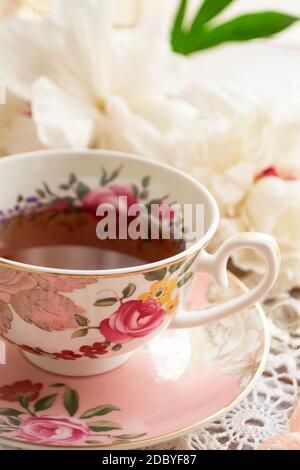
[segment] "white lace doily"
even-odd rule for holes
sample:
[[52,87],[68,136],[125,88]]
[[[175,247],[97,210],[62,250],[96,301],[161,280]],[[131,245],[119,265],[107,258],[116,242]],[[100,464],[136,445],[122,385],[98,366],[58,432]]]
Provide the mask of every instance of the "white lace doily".
[[[261,443],[271,436],[284,433],[287,429],[287,425],[298,398],[298,388],[300,384],[300,290],[296,290],[280,298],[268,300],[265,304],[265,310],[268,315],[270,328],[272,336],[271,349],[268,363],[263,375],[252,393],[224,417],[210,424],[205,427],[178,439],[154,447],[154,449],[195,450],[256,450]],[[253,279],[243,279],[248,285],[252,283]],[[9,448],[0,446],[1,451]]]

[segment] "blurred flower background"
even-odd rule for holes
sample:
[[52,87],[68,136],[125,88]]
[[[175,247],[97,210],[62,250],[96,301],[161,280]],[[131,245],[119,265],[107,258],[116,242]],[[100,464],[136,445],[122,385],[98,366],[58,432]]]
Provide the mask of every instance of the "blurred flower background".
[[[274,38],[239,44],[212,44],[218,47],[188,54],[194,43],[186,40],[186,31],[203,1],[154,0],[0,0],[0,77],[7,87],[6,104],[0,105],[0,155],[44,148],[101,148],[128,151],[175,165],[187,171],[205,184],[214,194],[221,210],[222,222],[213,245],[217,245],[230,234],[238,231],[255,230],[273,234],[279,242],[283,259],[281,273],[276,289],[285,291],[300,285],[300,76],[298,85],[297,72],[300,68],[300,27],[296,21],[300,6],[298,1],[260,0],[204,1],[203,5],[224,4],[216,16],[217,26],[247,12],[276,10],[288,15],[275,31],[275,18],[271,25],[264,19],[265,29],[257,27],[261,36],[281,32]],[[252,253],[238,251],[233,258],[234,265],[244,271],[263,272],[261,260]],[[179,3],[188,7],[184,18],[181,37],[179,30],[169,38]],[[203,35],[202,42],[197,42],[196,49],[206,49],[215,37]]]

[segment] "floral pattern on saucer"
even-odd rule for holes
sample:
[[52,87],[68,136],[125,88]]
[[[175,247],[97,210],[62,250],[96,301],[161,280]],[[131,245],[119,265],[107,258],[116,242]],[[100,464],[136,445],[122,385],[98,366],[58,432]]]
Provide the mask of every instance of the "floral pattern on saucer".
[[263,355],[261,323],[254,308],[244,313],[243,318],[239,315],[234,315],[221,320],[219,322],[210,324],[205,327],[206,333],[210,343],[210,357],[215,363],[220,365],[224,374],[235,375],[239,375],[240,386],[246,387],[251,381],[255,375],[260,364]]
[[[158,443],[195,429],[228,411],[249,393],[259,377],[267,358],[269,339],[266,320],[261,307],[257,306],[222,321],[192,329],[167,330],[155,337],[141,349],[136,351],[127,363],[121,367],[106,374],[84,378],[61,378],[59,383],[56,375],[42,371],[22,356],[14,346],[8,343],[6,349],[7,363],[1,367],[3,372],[0,376],[0,442],[7,445],[33,449],[61,448],[66,449],[82,448],[117,449],[139,448]],[[201,300],[199,285],[196,281],[189,295],[199,304],[196,308],[207,305],[207,292],[203,292]],[[230,275],[231,284],[225,295],[232,298],[246,289]],[[97,350],[97,345],[87,350],[88,354]],[[199,283],[203,287],[205,279],[201,278]],[[208,304],[214,303],[212,298]]]
[[[99,405],[94,408],[85,410],[81,415],[77,416],[80,400],[79,392],[62,383],[50,384],[48,394],[42,396],[42,390],[46,387],[41,383],[32,383],[29,379],[0,387],[0,401],[9,403],[7,407],[0,408],[0,434],[13,434],[15,439],[41,444],[62,445],[78,444],[82,443],[99,446],[104,445],[103,439],[106,445],[113,443],[128,443],[133,439],[142,438],[146,434],[122,434],[122,425],[117,421],[112,421],[104,417],[112,413],[116,414],[121,411],[118,406],[110,404]],[[49,414],[57,399],[62,399],[65,410],[67,416],[61,416]]]

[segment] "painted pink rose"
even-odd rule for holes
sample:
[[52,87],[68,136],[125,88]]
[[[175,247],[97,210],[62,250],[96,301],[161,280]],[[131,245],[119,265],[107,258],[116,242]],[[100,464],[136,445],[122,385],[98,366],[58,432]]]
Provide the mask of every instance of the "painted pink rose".
[[142,300],[132,300],[122,304],[118,310],[108,318],[102,321],[99,326],[100,331],[106,340],[119,344],[123,344],[135,339],[143,337],[151,333],[159,327],[162,323],[166,314],[165,310],[153,299],[144,301]]
[[[112,185],[105,188],[100,189],[96,189],[85,194],[82,200],[84,210],[94,215],[95,215],[98,207],[102,204],[110,204],[118,210],[125,210],[130,207],[134,204],[138,203],[138,200],[131,185]],[[122,196],[127,198],[127,206],[122,206],[120,199],[118,199]]]
[[19,438],[23,440],[43,444],[61,444],[81,441],[89,436],[89,428],[84,424],[73,419],[56,416],[45,416],[41,417],[30,417],[23,421],[20,426],[20,431],[17,436]]
[[7,303],[11,302],[11,296],[19,293],[23,291],[31,290],[37,286],[37,282],[32,276],[27,273],[18,271],[8,268],[0,267],[0,300]]
[[50,212],[61,212],[66,210],[69,209],[70,205],[69,201],[62,199],[60,200],[58,200],[52,204],[46,207],[46,210]]

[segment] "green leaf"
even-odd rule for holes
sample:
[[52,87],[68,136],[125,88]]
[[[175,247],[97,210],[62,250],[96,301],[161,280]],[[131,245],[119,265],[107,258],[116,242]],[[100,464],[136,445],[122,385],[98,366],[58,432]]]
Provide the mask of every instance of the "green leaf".
[[52,384],[51,387],[56,388],[60,388],[65,387],[65,384],[63,383],[54,383],[56,384]]
[[194,257],[184,264],[184,265],[180,273],[180,275],[183,275],[184,274],[191,268],[195,261],[197,256],[198,256],[198,253],[196,257]]
[[148,433],[142,433],[140,434],[133,434],[119,435],[114,437],[118,439],[121,440],[127,440],[138,439],[145,436]]
[[149,191],[147,190],[145,190],[141,192],[140,197],[142,200],[148,199],[149,197]]
[[169,268],[169,272],[172,274],[180,269],[184,263],[184,261],[182,261],[171,265]]
[[195,51],[214,47],[223,43],[235,41],[247,41],[252,39],[269,37],[285,29],[299,19],[295,17],[275,12],[263,12],[243,15],[220,25],[213,29],[198,37],[190,38],[188,49],[189,53],[195,52]]
[[22,407],[27,408],[29,404],[29,399],[27,397],[23,396],[18,396],[18,400],[20,404]]
[[184,30],[183,25],[185,17],[188,4],[188,0],[180,0],[180,3],[176,15],[171,33],[171,41],[172,47],[174,52],[183,53],[184,55],[184,50],[183,46],[186,33]]
[[57,394],[51,394],[53,395],[49,395],[42,398],[36,402],[35,403],[34,408],[36,412],[46,410],[52,407],[54,403],[57,396]]
[[194,19],[191,27],[191,31],[197,31],[203,27],[203,25],[213,19],[235,0],[204,0],[199,10]]
[[90,188],[88,186],[81,182],[79,182],[76,187],[76,193],[79,199],[81,200],[90,190]]
[[82,329],[76,331],[72,334],[72,338],[78,338],[86,336],[88,333],[88,329],[86,328]]
[[193,276],[193,273],[188,273],[184,275],[183,278],[181,278],[177,285],[180,288],[186,284]]
[[40,189],[37,189],[36,192],[38,196],[42,199],[46,197],[46,195],[44,191]]
[[105,415],[114,411],[120,411],[120,410],[117,406],[108,404],[109,405],[102,405],[93,409],[88,410],[81,415],[80,418],[81,419],[87,419],[96,416],[101,416]]
[[122,429],[122,425],[121,427],[118,423],[107,421],[100,421],[96,422],[90,423],[88,425],[89,429],[93,431],[94,432],[105,432]]
[[102,168],[101,171],[102,171],[102,175],[100,181],[101,186],[105,186],[117,178],[119,174],[122,169],[122,166],[120,166],[109,175],[108,174],[106,170],[107,169]]
[[103,442],[95,440],[86,440],[85,442],[86,444],[95,445],[103,445]]
[[151,180],[151,176],[149,175],[147,176],[145,176],[142,181],[142,185],[144,189],[148,188]]
[[69,388],[67,388],[64,394],[64,405],[66,409],[71,417],[75,415],[78,409],[79,405],[79,396],[76,390]]
[[123,294],[124,298],[128,298],[132,296],[136,290],[136,285],[132,283],[131,283],[123,290]]
[[171,42],[174,51],[186,55],[205,49],[207,49],[227,42],[238,41],[246,41],[258,38],[269,37],[287,28],[300,19],[298,17],[280,12],[270,11],[251,13],[242,15],[227,21],[217,26],[212,25],[210,21],[229,5],[234,0],[205,0],[195,17],[190,28],[184,27],[184,22],[187,5],[187,0],[182,0],[180,4],[171,34]]
[[16,417],[22,414],[23,412],[15,409],[9,408],[0,408],[0,415],[5,416],[14,416]]
[[18,419],[13,417],[9,417],[8,419],[11,424],[17,426],[19,426],[21,424],[21,420]]
[[132,187],[134,195],[137,197],[139,196],[139,187],[138,189],[137,185],[133,184]]
[[117,178],[119,174],[122,169],[122,166],[119,167],[111,173],[111,175],[107,178],[106,183],[107,184],[111,183],[113,181]]
[[95,302],[94,306],[100,307],[111,306],[115,304],[115,303],[119,300],[113,297],[109,297],[109,298],[100,299]]
[[117,344],[113,346],[112,349],[112,350],[116,352],[122,349],[122,345],[121,344]]
[[82,326],[87,326],[88,324],[88,319],[80,315],[75,315],[75,318],[78,325],[84,327]]
[[70,189],[69,185],[65,184],[61,184],[59,187],[61,190],[66,191]]
[[54,195],[49,186],[46,182],[43,182],[43,185],[47,194],[51,196],[55,196]]
[[69,185],[72,186],[77,180],[77,178],[75,174],[73,173],[71,173],[69,177]]
[[144,276],[147,281],[162,281],[167,273],[167,268],[162,268],[162,269],[145,273]]

